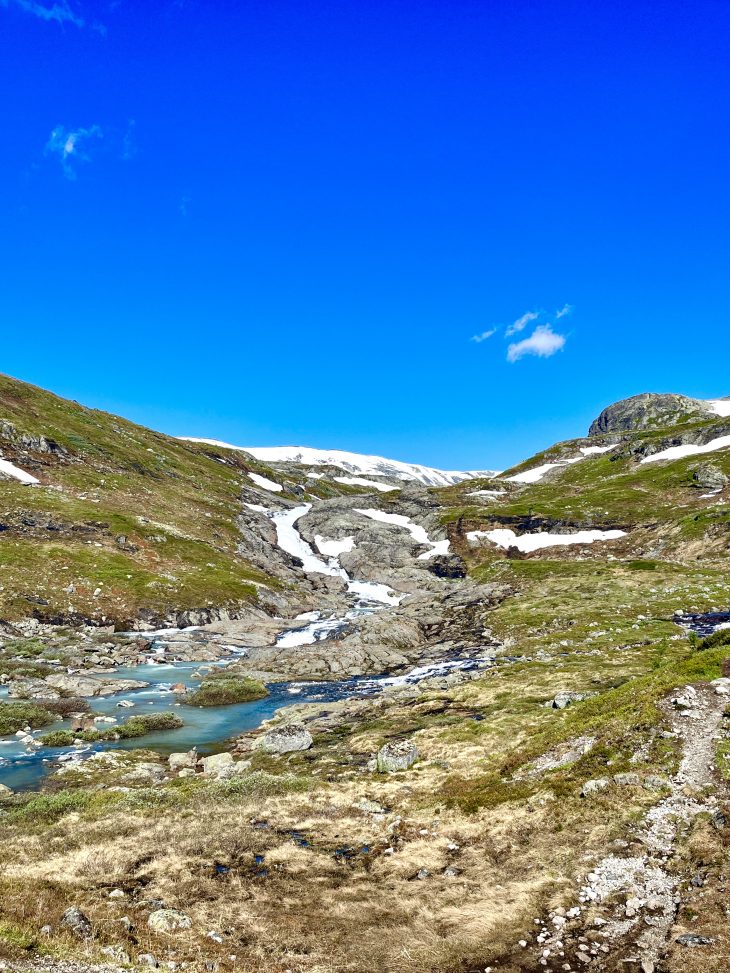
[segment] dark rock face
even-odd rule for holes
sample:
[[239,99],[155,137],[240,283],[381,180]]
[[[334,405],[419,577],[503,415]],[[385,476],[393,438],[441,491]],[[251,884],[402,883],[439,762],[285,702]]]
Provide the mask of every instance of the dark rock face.
[[606,408],[590,426],[589,436],[615,432],[623,432],[657,428],[679,424],[692,416],[701,417],[712,415],[711,411],[705,402],[677,394],[643,393],[620,401]]

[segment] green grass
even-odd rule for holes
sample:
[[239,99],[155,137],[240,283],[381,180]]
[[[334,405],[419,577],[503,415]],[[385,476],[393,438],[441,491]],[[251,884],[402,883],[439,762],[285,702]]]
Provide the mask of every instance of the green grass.
[[257,680],[247,677],[241,677],[226,675],[212,675],[203,680],[199,688],[193,693],[185,697],[185,702],[190,705],[201,707],[207,707],[249,702],[264,698],[270,694],[264,684]]

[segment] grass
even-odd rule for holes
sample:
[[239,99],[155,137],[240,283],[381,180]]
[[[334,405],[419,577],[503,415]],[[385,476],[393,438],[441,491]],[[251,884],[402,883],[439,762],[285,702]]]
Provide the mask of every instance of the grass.
[[185,723],[177,714],[169,713],[155,713],[145,715],[133,716],[123,723],[112,727],[101,729],[89,729],[76,733],[69,730],[57,730],[40,737],[40,742],[46,746],[52,747],[71,746],[77,738],[89,743],[138,738],[153,732],[181,728]]
[[57,719],[56,715],[44,706],[28,702],[0,702],[0,736],[10,735],[28,726],[32,729],[39,729],[52,723]]
[[205,678],[198,689],[185,697],[185,704],[201,707],[209,707],[249,702],[264,698],[270,694],[263,683],[251,678],[216,674]]

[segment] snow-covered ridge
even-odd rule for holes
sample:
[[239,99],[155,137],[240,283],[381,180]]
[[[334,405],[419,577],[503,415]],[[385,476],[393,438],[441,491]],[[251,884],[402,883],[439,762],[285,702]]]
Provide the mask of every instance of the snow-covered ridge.
[[730,397],[726,398],[716,399],[710,400],[706,400],[706,405],[717,415],[721,417],[730,417]]
[[429,486],[446,486],[471,479],[497,475],[498,471],[493,470],[473,471],[446,471],[418,464],[411,464],[383,457],[338,450],[329,450],[297,446],[265,447],[242,447],[212,439],[192,437],[178,437],[182,440],[246,452],[264,463],[296,463],[306,466],[335,466],[351,474],[363,474],[407,481],[417,481]]

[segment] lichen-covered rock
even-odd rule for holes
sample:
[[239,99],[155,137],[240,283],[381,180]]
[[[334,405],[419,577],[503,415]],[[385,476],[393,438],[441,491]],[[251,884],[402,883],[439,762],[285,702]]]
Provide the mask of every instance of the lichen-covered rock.
[[379,773],[390,773],[408,769],[414,764],[419,757],[419,752],[416,746],[409,740],[403,740],[384,745],[378,752],[376,764]]
[[274,728],[265,733],[258,744],[259,748],[273,754],[283,754],[291,752],[304,751],[310,748],[313,743],[313,738],[307,729],[300,724],[293,723]]
[[182,930],[186,930],[192,928],[192,920],[184,913],[175,909],[158,909],[150,914],[147,924],[149,928],[157,932],[168,933],[173,933]]
[[217,777],[230,768],[233,764],[233,755],[229,752],[223,752],[202,758],[201,762],[204,776],[210,776]]
[[198,759],[197,753],[194,749],[187,752],[177,752],[169,755],[168,762],[171,770],[174,771],[189,768],[194,768]]
[[712,414],[707,403],[678,394],[642,393],[613,404],[606,408],[590,426],[589,436],[615,432],[623,432],[659,428],[678,424],[694,416],[699,418]]
[[606,778],[600,778],[586,781],[583,786],[581,792],[581,797],[586,797],[606,789],[610,786],[610,781]]

